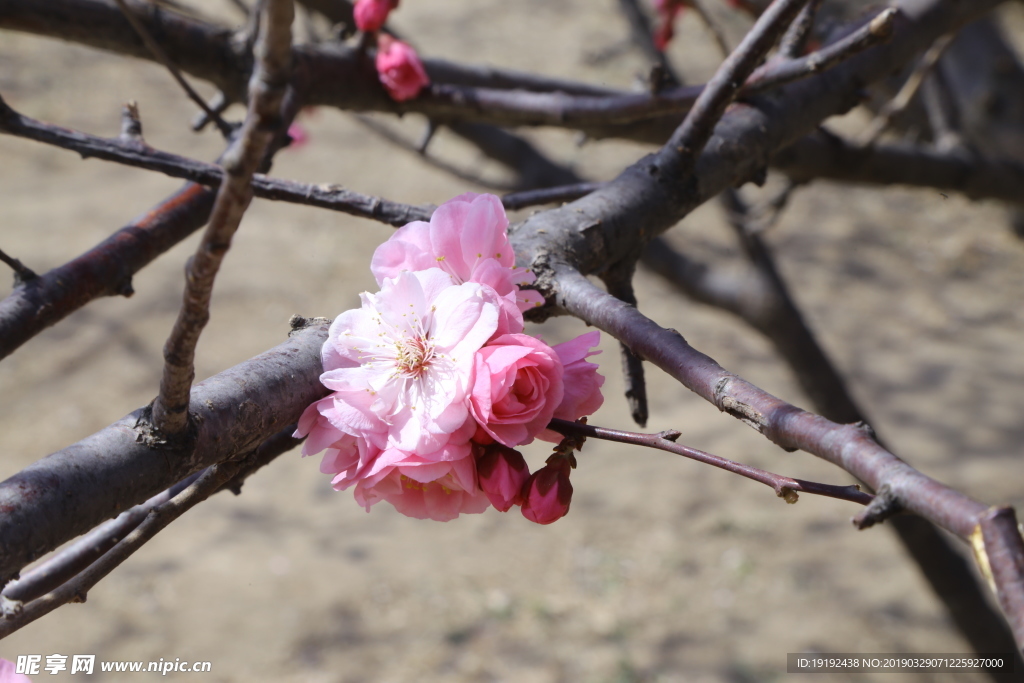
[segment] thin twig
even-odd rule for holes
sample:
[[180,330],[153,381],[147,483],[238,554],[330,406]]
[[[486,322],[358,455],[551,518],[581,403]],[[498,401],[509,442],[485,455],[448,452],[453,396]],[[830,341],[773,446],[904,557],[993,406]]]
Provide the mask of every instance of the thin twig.
[[[231,103],[226,94],[222,91],[216,91],[208,106],[215,114],[219,115],[228,109]],[[204,129],[211,121],[210,117],[204,111],[198,113],[193,119],[191,123],[191,127],[194,132],[198,132]]]
[[137,146],[144,146],[145,144],[142,129],[142,125],[137,103],[134,101],[129,101],[123,106],[122,111],[120,140]]
[[514,189],[513,185],[487,179],[477,174],[462,169],[431,154],[427,153],[426,146],[422,144],[422,140],[418,143],[412,143],[397,134],[389,127],[363,115],[355,115],[354,119],[362,125],[393,145],[407,151],[415,154],[430,165],[451,175],[463,181],[502,192],[507,192]]
[[63,605],[70,602],[85,602],[89,590],[164,528],[187,511],[213,494],[244,467],[244,463],[232,462],[215,465],[208,469],[205,474],[183,491],[162,505],[149,511],[144,521],[135,529],[86,569],[51,592],[28,603],[0,622],[0,638],[5,637]]
[[604,186],[604,182],[586,182],[560,186],[528,190],[506,194],[502,198],[502,202],[506,209],[516,210],[538,205],[571,201],[586,195]]
[[320,351],[327,337],[327,323],[314,320],[293,322],[289,340],[247,361],[205,380],[194,388],[195,440],[185,444],[161,443],[148,421],[148,410],[143,407],[75,445],[44,458],[0,484],[4,513],[0,518],[0,585],[12,580],[26,565],[129,508],[141,503],[198,470],[249,453],[299,419],[304,409],[329,393],[317,378],[323,372]]
[[21,612],[23,605],[57,588],[92,564],[143,522],[151,511],[167,502],[193,483],[203,473],[195,473],[145,502],[122,513],[117,517],[97,527],[76,541],[21,574],[19,578],[5,586],[0,594],[0,610],[5,618]]
[[[77,152],[84,158],[96,158],[159,172],[211,187],[220,187],[225,171],[221,166],[153,149],[139,140],[126,140],[122,138],[105,138],[64,128],[30,118],[10,109],[0,96],[0,132],[41,142]],[[347,190],[337,185],[325,184],[311,184],[275,178],[257,172],[252,179],[252,191],[259,197],[335,210],[383,222],[397,227],[414,220],[428,219],[433,208],[403,204]]]
[[898,10],[889,8],[881,12],[868,23],[846,37],[803,57],[772,62],[756,70],[747,81],[743,90],[744,95],[753,94],[828,70],[868,48],[885,42],[892,37]]
[[880,185],[903,185],[962,193],[971,199],[994,198],[1020,206],[1024,204],[1024,164],[1009,158],[994,158],[966,153],[964,149],[940,150],[926,146],[903,143],[881,144],[865,147],[820,130],[816,134],[805,136],[772,157],[772,166],[781,170],[800,182],[805,182],[819,178]]
[[619,9],[629,23],[631,39],[634,45],[638,46],[648,60],[659,68],[661,77],[662,85],[671,86],[677,86],[682,82],[665,53],[657,49],[654,42],[652,27],[647,15],[637,0],[619,0]]
[[[22,573],[19,579],[8,584],[0,594],[0,612],[5,618],[21,611],[23,605],[55,589],[90,566],[146,520],[150,512],[172,499],[211,469],[207,468],[188,477],[145,502],[126,511],[114,519],[106,522],[29,570]],[[303,441],[292,437],[296,424],[285,428],[259,446],[251,456],[245,459],[245,466],[221,486],[218,491],[226,489],[238,494],[245,479],[280,455],[292,449]]]
[[731,49],[720,26],[714,20],[703,4],[703,0],[688,0],[688,3],[693,9],[701,21],[709,31],[720,52],[722,57],[730,55]]
[[210,109],[203,98],[197,93],[185,79],[181,72],[153,37],[127,4],[125,0],[115,0],[120,10],[157,61],[161,63],[170,73],[183,89],[191,100],[198,105],[208,119],[214,122],[225,139],[230,139],[234,129],[222,119],[219,114]]
[[703,90],[684,120],[672,136],[666,146],[678,152],[683,168],[692,168],[727,106],[734,100],[743,84],[777,40],[802,7],[809,0],[777,0],[761,16],[739,45],[722,64]]
[[874,497],[862,491],[855,485],[831,485],[807,481],[776,474],[676,443],[681,433],[675,430],[669,430],[653,434],[647,434],[611,429],[553,418],[548,428],[566,435],[576,435],[657,449],[669,452],[728,471],[769,486],[775,491],[777,496],[785,499],[788,504],[797,502],[799,492],[830,497],[866,505],[872,501]]
[[525,190],[566,185],[579,183],[583,180],[573,169],[547,157],[537,146],[520,136],[501,128],[487,124],[463,122],[451,122],[446,125],[450,132],[473,145],[484,155],[513,172],[516,177],[517,189]]
[[34,271],[26,266],[18,259],[10,256],[0,249],[0,261],[8,265],[14,271],[16,283],[25,283],[39,277]]
[[934,69],[923,81],[921,88],[922,101],[932,134],[933,144],[938,151],[968,150],[964,140],[959,130],[959,113],[941,69]]
[[813,28],[817,13],[824,0],[810,0],[787,30],[780,41],[778,52],[779,56],[785,59],[795,59],[801,55]]
[[[645,427],[649,416],[649,412],[643,363],[642,359],[633,352],[628,345],[620,341],[620,354],[625,386],[625,394],[632,418],[641,428]],[[632,279],[635,272],[635,262],[626,262],[610,270],[603,278],[609,293],[624,302],[636,307],[637,301],[632,284]]]
[[291,61],[291,25],[294,15],[292,0],[267,0],[255,50],[257,65],[251,87],[250,106],[240,136],[224,156],[225,182],[221,185],[203,238],[187,268],[186,287],[181,309],[164,349],[165,364],[159,394],[153,405],[153,422],[157,429],[168,438],[180,437],[187,426],[190,391],[194,373],[195,348],[202,330],[209,318],[209,306],[215,277],[241,219],[252,197],[251,183],[253,175],[264,158],[276,131],[282,127],[281,108],[289,78]]
[[947,34],[937,39],[921,58],[910,75],[897,94],[878,113],[860,137],[859,143],[864,146],[869,146],[875,143],[884,130],[888,127],[893,118],[907,108],[925,78],[935,65],[952,40],[953,34]]
[[[744,276],[694,262],[659,238],[644,252],[644,262],[692,299],[733,313],[765,335],[789,366],[817,412],[835,422],[864,424],[866,418],[847,388],[842,376],[804,319],[781,279],[754,267]],[[990,606],[969,565],[947,538],[925,519],[908,514],[889,519],[890,526],[976,652],[1014,651],[1013,636],[1005,627],[1002,619]],[[902,507],[894,497],[890,486],[883,484],[873,501],[853,519],[858,528],[877,511],[882,513],[873,522]],[[996,676],[997,683],[1011,683],[1013,674]],[[771,258],[771,253],[765,248],[760,256]],[[1018,657],[1017,667],[1024,666],[1024,660]],[[770,264],[770,271],[777,273],[774,264]]]

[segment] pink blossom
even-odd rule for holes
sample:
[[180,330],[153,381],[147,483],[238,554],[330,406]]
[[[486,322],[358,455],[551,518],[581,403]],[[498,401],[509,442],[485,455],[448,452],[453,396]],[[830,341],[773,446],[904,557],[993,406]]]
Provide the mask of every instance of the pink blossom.
[[25,674],[16,673],[17,669],[16,665],[12,662],[8,660],[0,658],[0,683],[31,683],[31,679]]
[[[599,343],[600,335],[599,331],[592,331],[553,347],[563,367],[563,395],[560,403],[554,411],[553,417],[572,421],[595,412],[603,405],[603,396],[601,391],[605,378],[597,372],[599,365],[585,361],[588,357],[598,354],[600,350],[590,350]],[[545,429],[537,435],[542,440],[557,443],[563,439],[562,435],[552,430]]]
[[405,270],[414,271],[437,266],[452,275],[456,282],[478,282],[492,288],[503,300],[503,312],[498,334],[518,333],[523,330],[521,312],[545,303],[539,292],[519,289],[536,279],[532,272],[515,267],[515,255],[507,236],[508,220],[499,198],[489,194],[465,193],[439,206],[432,215],[429,223],[421,221],[411,222],[397,231],[375,251],[371,263],[371,270],[379,283]]
[[523,332],[522,310],[544,302],[537,293],[519,290],[534,279],[533,275],[517,268],[507,233],[508,221],[498,197],[468,193],[439,206],[429,222],[409,223],[376,250],[370,267],[382,290],[361,295],[361,307],[341,314],[332,325],[322,351],[322,382],[333,393],[308,407],[299,420],[296,436],[307,436],[303,455],[324,451],[320,471],[333,475],[332,484],[338,490],[354,488],[355,500],[367,509],[384,499],[405,516],[448,521],[464,513],[479,513],[492,504],[502,512],[522,503],[526,517],[544,525],[566,514],[571,497],[567,468],[554,461],[531,478],[524,459],[513,447],[540,437],[558,442],[560,436],[544,429],[553,416],[572,420],[598,409],[602,401],[597,366],[586,361],[600,337],[596,331],[552,348]]
[[[460,513],[475,514],[481,513],[490,506],[490,500],[478,489],[474,458],[470,456],[447,462],[426,462],[414,456],[405,455],[397,464],[387,465],[370,475],[360,478],[356,484],[355,500],[369,511],[371,506],[382,500],[389,502],[402,514],[419,519],[432,519],[438,521],[448,521],[457,517]],[[336,478],[334,487],[340,489],[351,485],[352,481],[343,482]]]
[[523,501],[522,494],[523,486],[530,475],[527,465],[520,452],[499,444],[492,444],[484,447],[478,447],[479,453],[476,463],[480,487],[493,506],[501,512],[506,512],[514,505],[521,505]]
[[510,447],[527,444],[547,426],[563,399],[563,367],[556,352],[537,338],[522,334],[512,334],[498,337],[482,348],[476,355],[476,375],[471,397],[472,414],[483,430],[494,439]]
[[398,6],[400,0],[356,0],[353,12],[356,25],[359,30],[366,33],[378,32],[383,26],[391,10]]
[[592,331],[567,342],[553,346],[554,350],[558,355],[564,369],[563,379],[565,390],[561,403],[554,412],[554,416],[566,420],[575,420],[580,417],[594,413],[603,403],[603,396],[600,390],[606,378],[596,372],[599,365],[585,361],[588,357],[599,354],[601,350],[590,350],[600,342],[600,332]]
[[569,479],[570,464],[566,459],[558,458],[531,475],[523,487],[522,495],[524,500],[521,510],[524,517],[538,524],[550,524],[565,516],[569,510],[573,489]]
[[376,67],[380,81],[384,86],[391,98],[400,102],[415,98],[430,82],[422,63],[412,47],[385,34],[381,34],[378,43],[378,50],[376,58]]
[[380,293],[362,295],[362,308],[343,312],[331,325],[323,353],[325,370],[320,381],[333,392],[331,404],[319,411],[342,433],[363,436],[380,448],[455,459],[443,451],[452,433],[463,427],[469,417],[468,399],[472,384],[476,353],[497,329],[498,307],[493,291],[475,283],[453,284],[449,275],[436,268],[412,273],[404,272],[386,281]]

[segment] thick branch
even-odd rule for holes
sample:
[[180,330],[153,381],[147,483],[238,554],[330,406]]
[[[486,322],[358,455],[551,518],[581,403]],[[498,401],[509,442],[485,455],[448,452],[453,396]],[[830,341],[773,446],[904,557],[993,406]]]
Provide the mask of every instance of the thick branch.
[[149,409],[143,408],[78,443],[38,461],[0,484],[0,547],[5,548],[0,560],[0,584],[11,580],[28,563],[121,512],[125,507],[137,505],[196,471],[249,451],[296,420],[305,408],[328,393],[318,380],[322,369],[319,353],[328,332],[325,324],[296,331],[287,342],[263,354],[193,386],[189,412],[196,416],[195,440],[192,448],[180,448],[158,442],[147,427]]
[[[153,516],[171,521],[185,511],[172,501],[201,478],[205,483],[196,485],[211,494],[227,489],[239,494],[245,478],[299,444],[302,440],[291,437],[295,427],[293,423],[263,443],[251,454],[227,463],[216,464],[190,476],[166,490],[95,529],[5,587],[0,600],[4,619],[0,621],[0,639],[68,601],[82,597],[91,586],[131,555],[120,542],[143,525],[149,525],[131,541],[126,541],[132,552],[161,529],[152,527]],[[201,502],[202,497],[192,497],[193,504]]]
[[793,20],[807,0],[776,0],[761,16],[736,49],[729,55],[703,90],[683,122],[668,141],[666,147],[674,152],[672,156],[680,168],[676,173],[689,174],[696,159],[703,150],[727,106],[735,99],[743,84]]
[[850,182],[887,185],[897,184],[960,192],[973,199],[994,198],[1024,206],[1024,165],[1011,159],[992,159],[955,150],[942,151],[917,145],[897,144],[862,147],[838,137],[819,133],[802,138],[773,156],[771,164],[800,182],[818,178]]
[[[628,343],[638,355],[660,367],[700,396],[741,420],[787,450],[804,450],[839,466],[876,490],[885,485],[902,506],[968,541],[988,510],[985,506],[923,475],[886,450],[858,425],[840,425],[792,406],[726,371],[713,360],[690,347],[678,333],[663,328],[592,284],[583,276],[568,267],[557,272],[558,304],[571,313]],[[1024,582],[1024,540],[1016,530],[985,541],[988,555],[1000,558],[1000,575],[1007,583],[999,592],[1003,609],[1011,620],[1019,646],[1024,643],[1024,634],[1015,625],[1021,622],[1016,599]]]
[[[664,142],[700,93],[703,86],[672,88],[655,94],[633,94],[592,85],[487,67],[465,66],[439,60],[424,60],[434,86],[417,98],[396,104],[381,87],[371,60],[359,49],[336,45],[330,47],[298,46],[293,49],[296,68],[309,75],[307,105],[326,105],[354,111],[419,112],[440,123],[451,121],[480,121],[504,126],[541,125],[576,128],[593,137],[617,136],[658,143]],[[151,34],[160,36],[162,49],[182,70],[217,85],[229,101],[243,101],[251,61],[227,30],[195,19],[149,7],[148,11],[138,11],[140,21]],[[56,37],[142,58],[153,58],[117,9],[96,0],[54,0],[44,6],[27,0],[11,0],[0,5],[0,28],[10,28]]]
[[211,467],[194,483],[167,502],[149,511],[142,523],[88,568],[53,591],[31,602],[0,622],[0,639],[69,602],[84,602],[88,591],[160,531],[188,510],[214,493],[243,467],[244,463],[231,462],[218,464]]
[[513,239],[521,264],[538,272],[540,288],[554,289],[551,278],[556,262],[564,258],[583,274],[598,273],[616,265],[607,255],[622,261],[635,259],[647,241],[675,224],[685,215],[726,188],[760,177],[773,153],[813,131],[826,118],[846,111],[859,102],[863,87],[905,64],[942,34],[948,33],[1000,3],[996,0],[962,3],[946,0],[905,0],[897,5],[896,29],[892,41],[870,48],[833,69],[732,106],[724,116],[697,162],[693,176],[686,172],[678,151],[671,144],[635,163],[607,186],[563,207],[534,215],[513,230]]
[[[863,422],[867,420],[847,389],[842,377],[803,319],[780,278],[753,268],[741,275],[729,273],[694,262],[658,238],[645,250],[643,262],[672,283],[690,298],[734,313],[767,337],[790,368],[820,414],[839,423]],[[889,523],[975,652],[1014,651],[1013,636],[1006,627],[1000,615],[991,609],[968,564],[937,529],[924,519],[909,514],[890,518]],[[1008,672],[992,676],[998,683],[1012,683],[1015,674]],[[769,252],[763,247],[759,251],[761,259],[770,258]],[[1018,657],[1018,666],[1024,666],[1024,661]]]
[[41,331],[56,323],[96,298],[116,295],[129,296],[133,293],[131,278],[138,271],[203,225],[208,218],[214,199],[214,193],[190,182],[180,190],[87,252],[69,262],[16,287],[0,304],[0,358],[4,358]]

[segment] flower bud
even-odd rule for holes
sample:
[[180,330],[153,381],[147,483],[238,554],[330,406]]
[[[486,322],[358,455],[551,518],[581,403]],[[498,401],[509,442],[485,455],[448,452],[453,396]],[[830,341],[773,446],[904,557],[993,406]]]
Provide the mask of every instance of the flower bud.
[[357,28],[364,33],[371,33],[379,31],[383,26],[391,10],[398,6],[398,0],[357,0],[353,9],[353,14]]
[[381,34],[378,43],[378,50],[376,58],[376,65],[379,79],[392,99],[399,102],[415,98],[430,82],[422,63],[412,47],[385,34]]
[[519,452],[498,443],[493,443],[480,449],[476,464],[480,487],[495,508],[502,512],[506,512],[514,505],[522,504],[522,487],[530,475],[526,462]]
[[523,486],[522,493],[522,513],[529,520],[539,524],[550,524],[568,514],[573,490],[569,477],[570,464],[568,460],[559,458],[531,475]]

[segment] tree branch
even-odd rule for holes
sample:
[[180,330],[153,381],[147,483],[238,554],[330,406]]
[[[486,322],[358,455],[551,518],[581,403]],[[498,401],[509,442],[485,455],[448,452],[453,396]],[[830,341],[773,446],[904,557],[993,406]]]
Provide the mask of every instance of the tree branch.
[[944,151],[919,145],[903,144],[878,145],[863,147],[834,135],[819,132],[802,138],[772,156],[771,164],[799,182],[820,179],[883,185],[906,185],[958,192],[972,199],[993,198],[1024,207],[1024,164],[1012,159],[1000,159],[968,154],[956,149]]
[[665,54],[656,47],[653,40],[653,30],[647,15],[636,0],[618,0],[619,10],[626,19],[629,25],[633,44],[639,47],[647,60],[655,65],[660,69],[665,85],[676,86],[682,83]]
[[830,485],[796,479],[776,474],[695,449],[674,442],[681,435],[678,431],[670,430],[656,434],[645,434],[605,428],[555,418],[547,427],[567,436],[576,435],[657,449],[672,453],[725,470],[771,487],[780,498],[791,504],[797,502],[799,492],[830,497],[866,505],[873,500],[873,496],[863,492],[855,485]]
[[4,358],[41,331],[56,323],[96,298],[116,295],[129,296],[133,293],[131,278],[138,271],[203,225],[206,221],[213,203],[214,193],[190,182],[180,190],[90,250],[71,261],[18,286],[0,303],[0,358]]
[[571,201],[584,196],[604,186],[604,182],[583,182],[566,185],[528,190],[506,194],[502,198],[502,202],[506,209],[517,210],[543,204]]
[[51,592],[34,600],[0,622],[0,639],[69,602],[85,602],[88,591],[160,531],[187,511],[213,494],[243,467],[244,463],[230,462],[211,466],[197,481],[168,501],[148,512],[143,522],[89,567]]
[[796,19],[783,36],[779,44],[779,56],[788,59],[794,59],[799,57],[803,51],[813,28],[817,12],[824,0],[811,0],[801,11]]
[[257,67],[252,81],[249,109],[239,137],[228,150],[224,159],[225,180],[219,188],[208,226],[196,251],[186,268],[186,286],[181,309],[164,349],[165,364],[159,394],[153,405],[153,423],[169,439],[181,437],[187,427],[190,389],[194,375],[194,353],[199,337],[209,318],[209,307],[215,277],[243,215],[252,198],[250,186],[253,175],[265,157],[275,133],[283,129],[281,111],[291,70],[291,26],[294,16],[293,0],[267,0],[263,6],[259,37],[255,49]]
[[[760,268],[752,268],[743,276],[732,276],[691,261],[658,238],[644,254],[644,262],[690,298],[732,312],[766,336],[789,366],[817,411],[832,421],[843,423],[866,423],[867,419],[850,394],[841,375],[806,323],[771,261],[771,255],[764,244],[758,252],[760,259],[768,259],[774,278]],[[933,525],[918,516],[902,515],[889,520],[891,527],[962,633],[977,652],[1014,652],[1013,635],[1006,627],[1001,616],[990,607],[968,564]],[[1013,672],[997,672],[992,678],[1000,683],[1013,683]],[[875,502],[882,500],[894,501],[891,490],[883,485]],[[1017,667],[1024,667],[1024,659],[1017,657]]]
[[183,89],[188,97],[201,109],[207,120],[214,122],[225,139],[230,139],[234,130],[220,117],[219,113],[211,109],[202,98],[185,79],[179,70],[150,34],[144,25],[136,17],[132,8],[128,6],[125,0],[114,0],[118,7],[156,60],[164,66]]
[[[169,509],[181,509],[167,505],[201,478],[212,478],[219,483],[210,493],[230,490],[238,495],[246,478],[281,455],[297,446],[303,440],[292,437],[296,425],[292,424],[268,439],[252,452],[226,463],[214,465],[192,475],[157,495],[101,525],[6,586],[0,596],[0,639],[28,624],[65,602],[81,600],[89,588],[132,554],[116,547],[135,530],[148,523],[153,516],[164,516]],[[134,544],[135,550],[161,529],[149,529]],[[181,510],[166,521],[172,521],[185,510]],[[213,476],[217,468],[222,468],[220,474]]]
[[759,18],[738,46],[725,60],[705,87],[682,123],[669,140],[665,147],[675,150],[674,160],[679,164],[683,175],[689,174],[697,158],[707,143],[726,108],[736,97],[742,85],[793,20],[807,0],[776,0]]
[[[224,176],[224,167],[151,148],[140,139],[105,138],[64,128],[30,118],[11,109],[0,96],[0,132],[75,151],[84,158],[95,158],[145,169],[215,188],[220,187]],[[302,183],[257,173],[252,176],[251,189],[257,197],[319,207],[379,221],[397,227],[414,220],[428,220],[433,207],[413,206],[350,191],[336,185]]]
[[[968,541],[987,510],[985,506],[923,475],[887,451],[858,425],[840,425],[792,406],[726,371],[713,360],[690,347],[678,333],[664,329],[592,284],[575,270],[565,267],[557,272],[558,304],[571,313],[624,341],[641,357],[657,365],[702,397],[750,426],[786,450],[804,450],[839,466],[876,490],[886,485],[902,506]],[[988,552],[1001,558],[1003,579],[1010,582],[1003,593],[1015,596],[1024,582],[1024,541],[1018,533],[1001,535],[988,546]],[[1017,603],[1003,601],[1001,605],[1013,624],[1020,617],[1013,612]],[[1014,630],[1019,646],[1024,645],[1024,633]]]
[[[595,138],[614,136],[661,144],[678,124],[704,86],[669,88],[654,95],[626,93],[598,86],[487,67],[465,66],[428,58],[424,63],[434,85],[412,100],[398,104],[385,94],[371,61],[358,49],[333,44],[330,48],[297,45],[293,51],[296,67],[308,75],[308,105],[327,105],[349,110],[368,110],[399,113],[416,111],[441,124],[453,121],[476,121],[506,126],[541,125],[576,128]],[[172,13],[152,9],[138,18],[150,33],[161,36],[161,47],[182,70],[215,84],[228,101],[242,101],[250,67],[249,56],[238,49],[226,29]],[[29,0],[10,0],[0,6],[0,28],[10,28],[56,37],[143,58],[152,58],[117,10],[96,0],[53,0],[44,8]]]
[[126,507],[136,505],[199,470],[249,451],[297,420],[304,408],[329,393],[318,380],[322,370],[319,352],[327,336],[327,325],[301,326],[307,324],[300,319],[295,323],[299,327],[284,344],[193,386],[189,411],[195,415],[196,435],[190,447],[165,443],[154,435],[149,425],[149,408],[142,408],[91,436],[29,466],[0,485],[0,545],[5,549],[0,559],[0,584],[12,580],[26,564],[123,511]]
[[0,249],[0,260],[11,268],[14,272],[16,286],[32,280],[39,277],[34,271],[26,266],[18,259],[11,257]]
[[774,60],[756,70],[749,78],[743,90],[748,95],[770,89],[832,68],[870,47],[883,43],[892,37],[897,10],[890,8],[881,12],[863,26],[845,37],[801,58]]

